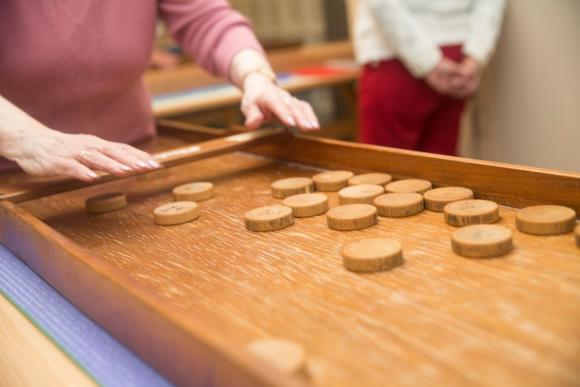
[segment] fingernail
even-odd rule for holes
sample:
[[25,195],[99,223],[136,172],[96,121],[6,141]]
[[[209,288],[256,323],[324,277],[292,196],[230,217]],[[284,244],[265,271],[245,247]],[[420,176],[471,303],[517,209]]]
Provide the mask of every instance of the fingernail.
[[121,168],[122,169],[125,171],[132,171],[132,168],[131,167],[126,165],[122,165]]
[[295,121],[292,117],[288,116],[286,119],[286,120],[290,126],[296,126],[296,122]]
[[320,127],[319,123],[313,121],[313,122],[310,123],[313,128],[317,129],[321,128]]
[[158,162],[154,160],[150,160],[148,163],[151,167],[156,168],[160,168],[161,166]]
[[148,164],[143,161],[138,161],[137,164],[139,167],[144,168],[149,168]]
[[98,176],[95,172],[91,171],[87,172],[86,174],[89,178],[94,179],[98,178]]

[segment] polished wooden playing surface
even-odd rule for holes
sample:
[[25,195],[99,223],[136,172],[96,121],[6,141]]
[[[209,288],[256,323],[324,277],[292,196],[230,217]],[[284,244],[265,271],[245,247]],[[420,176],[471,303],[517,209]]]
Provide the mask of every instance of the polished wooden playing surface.
[[[426,178],[430,164],[416,154],[317,140],[296,139],[249,153],[235,153],[172,168],[168,178],[140,182],[132,178],[18,204],[0,204],[0,230],[11,239],[12,249],[88,314],[176,382],[197,382],[210,379],[218,384],[259,385],[303,383],[302,379],[286,378],[247,355],[243,347],[252,340],[274,336],[293,340],[303,345],[309,356],[310,383],[321,386],[388,385],[441,385],[570,386],[579,384],[580,338],[580,250],[575,245],[573,233],[547,237],[528,236],[515,230],[513,208],[501,206],[499,223],[514,231],[515,250],[505,257],[483,260],[462,258],[451,252],[450,237],[455,228],[446,224],[441,213],[426,211],[408,218],[380,218],[379,225],[360,231],[341,232],[328,229],[325,215],[297,220],[287,229],[266,233],[253,233],[244,228],[243,213],[253,208],[282,202],[271,197],[270,183],[284,177],[311,176],[322,171],[310,164],[362,172],[375,170],[401,176]],[[368,237],[392,238],[403,244],[404,265],[387,272],[357,275],[343,268],[340,250],[345,243]],[[497,176],[495,193],[473,185],[477,197],[504,197],[507,202],[517,201],[517,187],[510,188],[510,181],[557,180],[573,204],[580,205],[574,189],[580,187],[580,175],[505,168],[505,187],[499,186],[501,166],[436,157],[439,163],[456,163],[457,170],[473,168],[489,178]],[[214,182],[216,197],[201,203],[201,217],[193,222],[168,228],[153,224],[153,209],[172,200],[172,187],[195,180]],[[91,195],[121,190],[128,195],[129,205],[119,211],[98,215],[87,215],[83,201]],[[387,163],[393,157],[411,157],[426,166],[415,175],[400,173],[409,167]],[[317,163],[290,163],[262,156],[276,154],[285,159],[312,157],[309,146],[318,147]],[[458,185],[447,169],[433,175],[436,184]],[[337,146],[346,152],[352,145],[351,158],[330,154]],[[385,161],[381,169],[366,169],[382,156]],[[337,193],[328,193],[331,207],[338,204]],[[545,186],[546,197],[562,204]],[[537,202],[532,191],[522,202]],[[180,139],[163,143],[183,146]],[[369,157],[358,160],[361,151]]]

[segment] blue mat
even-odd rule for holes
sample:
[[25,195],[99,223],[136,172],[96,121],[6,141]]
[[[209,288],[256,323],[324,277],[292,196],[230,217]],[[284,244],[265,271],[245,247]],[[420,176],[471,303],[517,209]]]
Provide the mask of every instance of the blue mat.
[[136,386],[170,386],[171,384],[87,317],[78,310],[3,246],[0,244],[0,293],[13,303],[21,312],[90,376],[99,384],[105,386]]

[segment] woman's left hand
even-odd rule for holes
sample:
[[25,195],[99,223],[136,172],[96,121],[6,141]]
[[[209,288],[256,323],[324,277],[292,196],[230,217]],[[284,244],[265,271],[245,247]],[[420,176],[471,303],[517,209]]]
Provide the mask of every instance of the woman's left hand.
[[320,126],[319,122],[310,104],[293,97],[286,91],[273,83],[271,79],[257,72],[248,75],[244,81],[241,109],[246,118],[245,122],[245,126],[250,129],[257,129],[263,124],[271,121],[276,117],[285,125],[292,127],[297,127],[304,131],[318,130]]

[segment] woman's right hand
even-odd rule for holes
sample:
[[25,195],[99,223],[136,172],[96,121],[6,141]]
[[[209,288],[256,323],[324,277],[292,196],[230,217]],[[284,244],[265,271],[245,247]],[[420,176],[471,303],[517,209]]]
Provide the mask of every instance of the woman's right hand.
[[0,154],[5,157],[15,162],[26,172],[32,175],[43,176],[53,176],[62,175],[89,182],[99,177],[95,171],[102,171],[119,176],[138,171],[152,170],[161,167],[151,155],[128,145],[107,141],[91,135],[77,134],[67,134],[52,130],[36,123],[35,127],[12,131],[8,134],[3,136],[0,142]]

